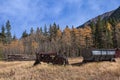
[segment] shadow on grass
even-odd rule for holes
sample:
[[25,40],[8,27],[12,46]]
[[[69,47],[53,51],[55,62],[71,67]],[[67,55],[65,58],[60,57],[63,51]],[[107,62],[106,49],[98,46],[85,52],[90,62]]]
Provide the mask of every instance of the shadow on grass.
[[80,66],[90,63],[98,63],[107,62],[111,62],[115,63],[117,61],[113,60],[115,61],[111,61],[107,60],[108,61],[93,61],[83,62],[73,63],[69,65],[76,66]]
[[81,66],[85,64],[88,64],[84,62],[80,62],[76,63],[73,63],[69,65],[76,66]]

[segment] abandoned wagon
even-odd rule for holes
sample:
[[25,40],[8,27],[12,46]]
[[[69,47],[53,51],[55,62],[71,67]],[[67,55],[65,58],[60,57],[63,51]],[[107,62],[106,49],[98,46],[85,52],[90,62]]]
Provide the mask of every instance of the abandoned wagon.
[[30,56],[23,54],[8,54],[6,60],[9,61],[26,61],[35,60],[34,57],[35,56]]
[[50,63],[54,64],[63,65],[69,64],[68,61],[68,59],[66,58],[67,57],[61,54],[59,54],[55,52],[37,52],[36,55],[36,59],[34,65],[38,64],[42,62]]
[[115,61],[115,58],[120,57],[120,50],[118,49],[96,49],[90,50],[92,49],[87,49],[83,52],[82,56],[83,58],[83,62],[87,62],[98,61]]
[[22,55],[20,54],[10,54],[8,55],[7,56],[7,60],[9,61],[22,60],[26,58]]

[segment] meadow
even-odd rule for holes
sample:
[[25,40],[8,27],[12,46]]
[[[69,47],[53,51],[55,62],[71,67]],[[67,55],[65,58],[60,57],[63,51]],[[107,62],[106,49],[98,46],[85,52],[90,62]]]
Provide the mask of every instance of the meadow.
[[120,80],[120,59],[116,59],[116,62],[111,62],[107,61],[103,62],[96,62],[88,63],[84,64],[80,62],[82,62],[82,58],[78,57],[79,58],[69,58],[70,65],[64,66],[55,65],[43,63],[36,66],[33,66],[34,61],[16,61],[10,62],[0,61],[0,80]]

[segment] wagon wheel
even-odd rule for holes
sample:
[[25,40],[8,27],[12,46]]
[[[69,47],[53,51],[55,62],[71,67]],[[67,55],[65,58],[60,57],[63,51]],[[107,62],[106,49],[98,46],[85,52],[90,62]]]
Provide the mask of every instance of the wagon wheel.
[[112,62],[116,62],[114,58],[113,57],[110,61]]

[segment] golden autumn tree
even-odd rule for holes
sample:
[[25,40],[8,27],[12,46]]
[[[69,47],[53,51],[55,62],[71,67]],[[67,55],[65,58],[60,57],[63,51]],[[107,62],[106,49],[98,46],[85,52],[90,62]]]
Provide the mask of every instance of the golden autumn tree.
[[15,40],[10,43],[10,44],[3,46],[3,53],[5,58],[8,56],[6,55],[13,54],[24,54],[24,48],[22,42],[19,40]]
[[85,46],[84,35],[84,33],[83,28],[80,28],[78,29],[79,33],[79,43],[81,48]]
[[62,46],[61,43],[62,45],[62,40],[61,42],[62,36],[62,31],[59,29],[58,28],[56,35],[56,42],[55,40],[56,44],[55,48],[56,46],[56,51],[59,52]]
[[91,30],[90,26],[85,26],[84,30],[83,28],[84,34],[84,38],[85,44],[87,48],[91,46],[92,44],[92,39]]
[[71,35],[71,41],[72,47],[71,45],[72,55],[74,55],[72,56],[79,55],[80,44],[79,35],[79,30],[73,27],[72,26]]
[[63,32],[62,39],[62,51],[63,51],[67,52],[67,56],[70,56],[70,52],[71,42],[71,31],[69,27],[67,25]]
[[92,41],[91,28],[88,26],[83,27],[85,28],[80,28],[79,31],[79,38],[80,44],[82,48],[86,47],[90,47],[92,45]]

